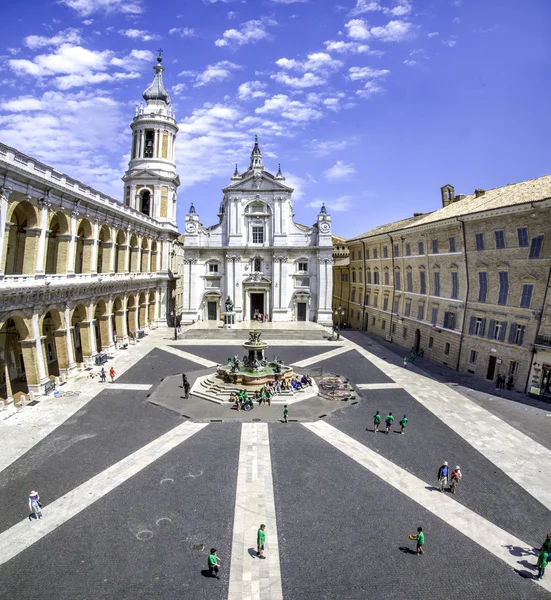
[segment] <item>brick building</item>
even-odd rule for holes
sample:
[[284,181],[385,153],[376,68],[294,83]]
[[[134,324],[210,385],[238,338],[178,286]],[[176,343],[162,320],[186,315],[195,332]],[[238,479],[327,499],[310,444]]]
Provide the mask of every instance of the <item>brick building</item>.
[[543,389],[549,391],[551,380],[551,315],[547,295],[551,263],[550,226],[548,218],[551,214],[551,175],[490,190],[477,189],[472,195],[455,195],[453,187],[448,184],[441,189],[442,208],[430,213],[415,213],[412,217],[377,227],[348,241],[350,264],[335,264],[333,306],[345,306],[348,320],[352,326],[386,338],[410,351],[423,349],[426,357],[453,368],[493,380],[499,375],[512,376],[517,390]]

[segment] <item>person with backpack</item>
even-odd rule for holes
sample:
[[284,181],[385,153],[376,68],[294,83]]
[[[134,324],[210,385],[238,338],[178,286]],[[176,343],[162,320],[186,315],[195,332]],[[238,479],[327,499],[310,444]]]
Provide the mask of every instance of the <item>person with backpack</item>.
[[439,488],[441,492],[446,491],[443,489],[447,486],[448,482],[449,469],[447,460],[443,464],[439,469],[438,474],[438,478]]
[[456,466],[454,470],[452,471],[451,476],[451,482],[450,489],[451,493],[455,494],[457,486],[462,477],[462,472],[461,474],[460,466]]

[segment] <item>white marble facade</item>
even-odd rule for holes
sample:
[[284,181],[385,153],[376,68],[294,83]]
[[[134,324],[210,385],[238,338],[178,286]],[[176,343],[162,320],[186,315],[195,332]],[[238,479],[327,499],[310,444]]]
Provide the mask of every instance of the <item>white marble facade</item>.
[[236,322],[250,320],[255,313],[267,315],[270,321],[316,321],[330,326],[332,320],[331,306],[332,286],[332,251],[331,218],[323,206],[315,224],[309,227],[294,222],[292,188],[288,187],[280,169],[275,176],[264,169],[261,152],[256,139],[249,167],[242,175],[238,173],[237,167],[228,187],[224,188],[216,226],[204,226],[201,222],[197,207],[191,206],[185,220],[183,283],[183,306],[182,323],[189,323],[199,320],[219,320],[225,311],[225,302],[229,295],[234,305]]

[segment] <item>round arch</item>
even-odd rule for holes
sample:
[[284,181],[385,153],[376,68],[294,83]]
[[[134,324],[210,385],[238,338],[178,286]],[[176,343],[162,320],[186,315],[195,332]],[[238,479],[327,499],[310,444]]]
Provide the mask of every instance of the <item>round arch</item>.
[[67,272],[68,258],[70,225],[67,217],[63,212],[59,211],[51,216],[49,223],[47,234],[47,242],[45,266],[45,274],[63,274]]
[[89,220],[84,218],[79,221],[77,228],[77,232],[75,248],[75,257],[74,270],[75,274],[90,273],[91,271],[91,261],[93,238],[93,229]]
[[1,352],[0,365],[0,396],[4,399],[18,393],[28,393],[28,378],[32,378],[32,374],[27,372],[26,364],[32,354],[31,344],[27,344],[23,347],[22,342],[29,340],[29,330],[25,321],[20,315],[13,313],[0,326],[0,348]]
[[7,246],[4,253],[5,259],[4,271],[6,275],[33,274],[36,272],[36,252],[38,239],[34,233],[30,231],[37,227],[38,219],[38,215],[35,207],[29,201],[22,201],[20,202],[14,202],[9,208],[7,214],[7,222],[11,223],[9,233],[6,237],[6,242]]

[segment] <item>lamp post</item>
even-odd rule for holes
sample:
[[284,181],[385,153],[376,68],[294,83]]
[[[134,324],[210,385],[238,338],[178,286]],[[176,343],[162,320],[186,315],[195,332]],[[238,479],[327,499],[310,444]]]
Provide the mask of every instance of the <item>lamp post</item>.
[[345,311],[341,305],[339,305],[334,311],[337,321],[337,341],[339,340],[340,336],[340,332],[342,317],[344,316],[345,312]]
[[173,321],[174,331],[174,340],[177,340],[177,328],[176,315],[174,310],[171,310],[171,314],[170,312]]

